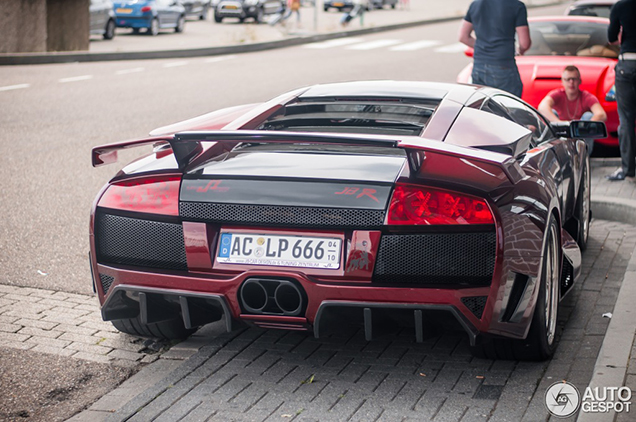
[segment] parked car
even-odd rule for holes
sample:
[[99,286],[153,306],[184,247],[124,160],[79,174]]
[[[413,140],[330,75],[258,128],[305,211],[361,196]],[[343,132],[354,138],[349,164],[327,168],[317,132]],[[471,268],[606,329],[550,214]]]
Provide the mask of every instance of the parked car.
[[102,35],[104,39],[109,40],[115,36],[116,23],[115,22],[115,15],[113,9],[113,3],[109,0],[90,0],[89,9],[89,15],[90,35]]
[[224,18],[238,18],[241,23],[247,18],[253,18],[256,23],[260,23],[264,22],[266,16],[283,12],[286,7],[286,0],[220,0],[215,8],[214,17],[215,22],[221,23]]
[[[352,0],[323,0],[323,9],[326,13],[330,8],[335,8],[339,11],[348,10],[352,10],[356,3]],[[382,5],[384,0],[367,0],[365,10],[369,11],[375,8],[377,4]]]
[[185,7],[186,11],[186,16],[193,16],[201,20],[206,20],[208,16],[209,11],[211,7],[211,0],[181,0],[181,4]]
[[389,5],[391,9],[395,9],[398,2],[398,0],[373,0],[373,7],[377,9],[383,9],[385,5]]
[[565,13],[566,15],[587,16],[600,17],[609,18],[611,7],[619,0],[578,0],[566,9]]
[[116,27],[132,28],[134,33],[138,33],[141,29],[145,29],[147,33],[154,36],[158,34],[161,29],[173,29],[179,33],[184,30],[185,22],[185,8],[178,2],[174,0],[129,0],[114,2],[114,9],[116,17]]
[[239,320],[265,328],[312,331],[315,337],[339,326],[338,315],[347,314],[347,321],[361,321],[367,341],[372,340],[374,323],[393,321],[384,317],[408,317],[417,342],[423,340],[423,328],[437,312],[455,318],[468,335],[473,353],[491,358],[540,360],[551,356],[557,344],[558,302],[569,292],[581,273],[581,249],[586,246],[590,219],[590,166],[582,137],[606,136],[603,122],[578,121],[554,126],[522,100],[497,89],[465,85],[420,82],[376,81],[327,84],[295,90],[268,102],[229,108],[153,131],[150,138],[96,147],[91,153],[94,167],[115,162],[118,150],[152,144],[154,151],[123,168],[101,191],[94,202],[90,227],[90,256],[94,287],[100,301],[102,316],[121,331],[138,336],[177,338],[191,334],[198,326],[224,318],[227,331]]
[[[614,68],[618,60],[619,46],[608,44],[607,31],[609,20],[604,18],[577,16],[548,16],[528,18],[532,44],[531,48],[522,56],[517,56],[516,61],[523,84],[522,98],[535,108],[551,89],[562,87],[561,76],[563,69],[568,65],[574,65],[579,68],[582,82],[580,88],[594,94],[607,113],[606,123],[609,137],[605,139],[596,139],[597,144],[612,146],[618,146],[618,117],[614,85],[615,77]],[[471,82],[472,64],[470,64],[458,75],[457,82]],[[472,55],[472,49],[466,49],[467,55]]]

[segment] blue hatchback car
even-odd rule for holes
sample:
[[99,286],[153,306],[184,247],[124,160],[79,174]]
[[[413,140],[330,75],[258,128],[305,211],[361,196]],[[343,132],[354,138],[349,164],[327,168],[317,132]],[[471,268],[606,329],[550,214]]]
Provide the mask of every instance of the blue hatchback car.
[[173,29],[177,32],[182,32],[185,24],[186,10],[177,0],[127,0],[127,1],[114,1],[114,9],[117,27],[132,28],[135,33],[139,33],[140,29],[145,28],[147,33],[154,36],[158,34],[160,29]]

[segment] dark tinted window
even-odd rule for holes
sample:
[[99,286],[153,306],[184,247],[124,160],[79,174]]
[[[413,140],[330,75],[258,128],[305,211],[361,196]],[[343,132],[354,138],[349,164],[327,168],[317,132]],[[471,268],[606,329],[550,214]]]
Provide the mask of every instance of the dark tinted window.
[[512,120],[532,131],[533,135],[533,140],[535,145],[550,138],[550,130],[548,125],[542,117],[535,111],[524,103],[514,98],[503,95],[497,95],[493,97],[492,102],[497,104],[506,110]]
[[568,15],[581,16],[588,16],[609,18],[610,15],[611,5],[592,5],[590,6],[579,6],[569,10]]
[[420,103],[389,99],[376,99],[350,98],[345,100],[317,99],[299,101],[286,106],[261,125],[259,129],[268,130],[336,132],[343,133],[360,133],[394,135],[419,135],[425,127],[434,112],[436,104],[424,102]]
[[546,21],[544,22],[533,22],[529,23],[532,46],[524,55],[541,55],[588,56],[599,57],[618,57],[619,45],[608,45],[607,30],[608,24],[589,22],[555,21]]

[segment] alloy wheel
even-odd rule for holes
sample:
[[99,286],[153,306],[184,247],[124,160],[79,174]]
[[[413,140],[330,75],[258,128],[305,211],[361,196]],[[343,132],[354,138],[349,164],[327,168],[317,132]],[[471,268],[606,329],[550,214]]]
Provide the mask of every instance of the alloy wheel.
[[545,310],[546,338],[548,345],[552,345],[555,339],[559,299],[559,280],[560,276],[559,271],[559,255],[557,247],[557,241],[558,237],[555,225],[551,225],[549,235],[547,250],[547,258],[545,263],[546,267],[544,272],[545,278]]

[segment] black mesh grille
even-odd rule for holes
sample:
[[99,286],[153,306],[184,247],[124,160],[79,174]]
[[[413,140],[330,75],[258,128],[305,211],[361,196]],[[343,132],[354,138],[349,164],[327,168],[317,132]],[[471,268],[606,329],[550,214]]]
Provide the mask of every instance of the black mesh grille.
[[487,296],[477,296],[475,297],[462,297],[461,301],[477,318],[481,319],[487,300]]
[[492,232],[395,235],[382,235],[374,275],[374,282],[386,283],[453,284],[486,285],[490,283],[494,267],[496,248],[496,232]]
[[364,210],[329,208],[315,208],[227,204],[184,202],[180,202],[180,215],[185,219],[189,219],[220,223],[261,224],[302,227],[367,228],[376,228],[382,226],[385,212],[376,210]]
[[564,258],[563,261],[562,271],[561,278],[561,294],[563,294],[569,290],[572,285],[574,281],[574,269],[572,265],[568,260]]
[[120,264],[164,269],[187,270],[187,263],[186,259],[182,225],[178,224],[152,221],[98,213],[95,224],[95,231],[98,261],[102,263]]
[[107,294],[109,289],[114,281],[114,277],[107,275],[103,274],[99,274],[100,279],[102,287],[104,294]]

